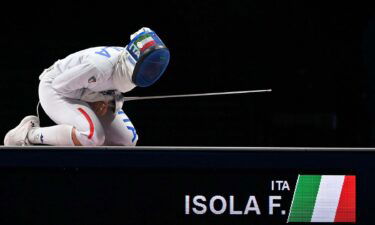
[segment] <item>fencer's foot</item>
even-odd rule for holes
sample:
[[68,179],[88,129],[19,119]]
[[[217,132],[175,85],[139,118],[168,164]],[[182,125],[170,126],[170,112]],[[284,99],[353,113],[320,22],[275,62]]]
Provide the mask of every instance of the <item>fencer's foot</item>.
[[34,127],[39,127],[40,125],[39,118],[35,116],[27,116],[22,120],[18,126],[8,132],[5,137],[4,141],[4,145],[7,146],[26,146],[31,145],[27,137],[28,131]]

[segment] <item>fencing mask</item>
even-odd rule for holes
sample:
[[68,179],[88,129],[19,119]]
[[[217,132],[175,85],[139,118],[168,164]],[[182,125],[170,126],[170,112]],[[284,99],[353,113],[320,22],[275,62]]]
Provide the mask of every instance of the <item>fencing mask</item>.
[[169,63],[170,57],[170,53],[168,49],[154,31],[153,31],[148,28],[142,28],[141,30],[131,36],[131,40],[129,44],[125,48],[126,53],[128,53],[126,58],[134,67],[131,79],[133,83],[137,86],[142,87],[147,87],[155,83],[159,79],[166,69]]

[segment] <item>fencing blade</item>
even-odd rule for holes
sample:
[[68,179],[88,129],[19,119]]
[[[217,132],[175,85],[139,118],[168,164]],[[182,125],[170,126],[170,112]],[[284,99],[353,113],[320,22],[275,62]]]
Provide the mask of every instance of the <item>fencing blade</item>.
[[246,94],[253,93],[272,92],[272,89],[264,89],[260,90],[251,90],[239,91],[223,92],[205,93],[191,94],[171,95],[151,96],[139,96],[127,97],[123,96],[123,101],[127,102],[128,101],[144,100],[159,99],[178,98],[195,97],[212,96],[227,95]]

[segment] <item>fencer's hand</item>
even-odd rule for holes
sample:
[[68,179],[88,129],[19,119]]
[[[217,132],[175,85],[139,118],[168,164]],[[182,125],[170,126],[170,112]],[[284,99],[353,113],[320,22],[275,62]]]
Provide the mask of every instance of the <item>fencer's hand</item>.
[[98,102],[93,102],[89,103],[89,104],[96,114],[100,116],[104,116],[107,113],[109,104],[107,103],[109,102],[101,101],[96,101]]

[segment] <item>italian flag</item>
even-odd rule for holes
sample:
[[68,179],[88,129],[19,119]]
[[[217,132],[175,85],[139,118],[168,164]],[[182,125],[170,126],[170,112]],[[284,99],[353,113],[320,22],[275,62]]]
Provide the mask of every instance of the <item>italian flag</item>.
[[288,222],[343,222],[356,223],[356,177],[353,175],[299,175],[298,178],[288,218]]
[[139,48],[141,52],[143,52],[150,47],[156,44],[156,43],[150,34],[146,34],[142,36],[141,35],[137,41],[136,39],[136,44],[138,48]]

